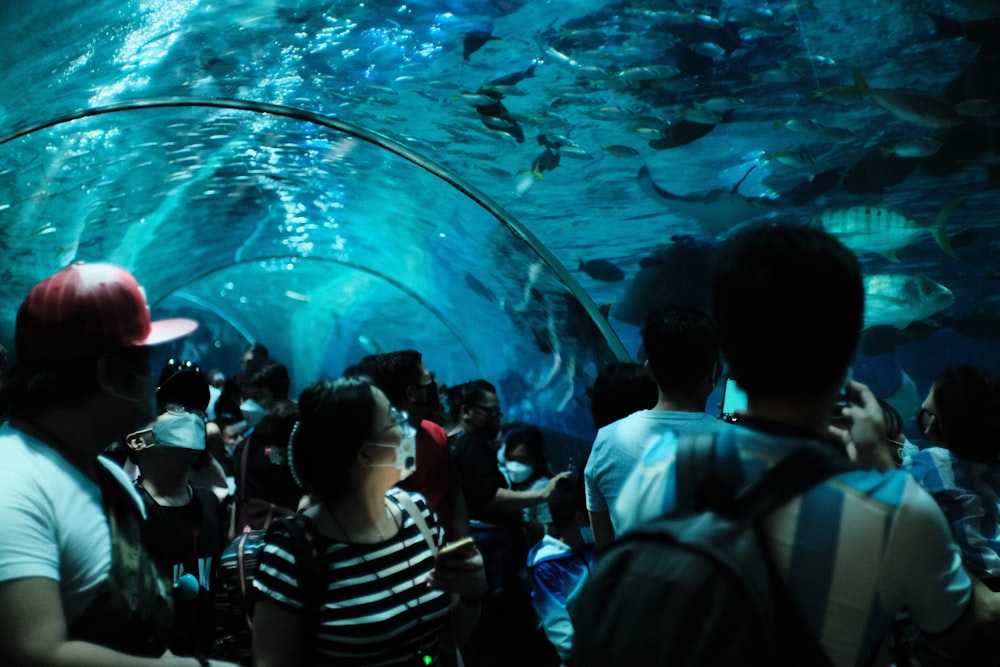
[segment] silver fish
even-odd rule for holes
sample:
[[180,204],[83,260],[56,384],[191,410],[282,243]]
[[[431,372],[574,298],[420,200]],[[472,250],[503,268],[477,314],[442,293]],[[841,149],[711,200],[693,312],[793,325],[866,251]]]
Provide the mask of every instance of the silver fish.
[[[810,223],[821,228],[837,238],[846,246],[856,252],[873,252],[881,254],[891,261],[897,262],[896,252],[916,241],[928,231],[927,227],[904,215],[882,207],[872,206],[857,206],[849,208],[824,211]],[[965,198],[957,197],[946,204],[937,215],[929,228],[939,245],[949,256],[956,256],[946,235],[945,226],[951,213]]]
[[865,299],[864,328],[887,325],[902,329],[913,323],[927,318],[950,307],[954,302],[954,295],[948,288],[926,277],[900,274],[877,274],[864,277]]

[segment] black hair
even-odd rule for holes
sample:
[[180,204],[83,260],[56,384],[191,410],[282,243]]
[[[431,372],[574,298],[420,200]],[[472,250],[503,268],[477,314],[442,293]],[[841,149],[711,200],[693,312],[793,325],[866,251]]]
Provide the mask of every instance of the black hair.
[[723,352],[739,385],[749,396],[772,399],[814,397],[834,390],[842,384],[857,347],[863,321],[864,291],[859,263],[853,253],[832,236],[818,228],[784,223],[751,226],[727,239],[718,249],[712,267],[711,293],[715,319],[718,324]]
[[513,429],[507,435],[505,440],[507,453],[518,446],[524,445],[528,454],[534,463],[534,469],[531,479],[551,475],[545,449],[544,437],[542,431],[538,427],[529,425]]
[[279,399],[262,417],[260,421],[254,428],[252,437],[255,443],[262,443],[266,446],[287,446],[291,432],[299,416],[298,405],[289,399]]
[[242,378],[242,390],[245,394],[250,387],[260,387],[269,389],[275,398],[287,398],[291,383],[287,368],[283,364],[273,361],[268,361],[258,365],[248,367]]
[[638,410],[654,408],[658,401],[658,392],[657,387],[642,364],[631,362],[615,362],[602,369],[596,378],[591,393],[591,413],[597,430]]
[[354,374],[366,375],[385,393],[391,404],[399,407],[405,397],[408,388],[418,384],[421,378],[422,355],[417,351],[411,349],[378,354],[368,356],[361,360],[353,370]]
[[376,405],[370,379],[364,376],[355,376],[317,382],[303,389],[298,399],[299,419],[290,440],[290,450],[294,473],[302,486],[319,499],[328,502],[340,500],[351,493],[350,471],[363,444],[371,437],[374,426]]
[[164,412],[168,403],[175,403],[193,409],[205,411],[210,401],[210,393],[208,382],[203,375],[200,367],[196,362],[171,358],[166,363],[161,371],[157,385],[156,396],[158,413]]
[[693,306],[666,306],[656,309],[648,314],[641,334],[653,379],[664,394],[674,397],[696,397],[711,391],[711,385],[705,380],[710,378],[720,355],[718,332],[714,321],[707,313]]
[[450,418],[456,422],[460,419],[462,408],[467,405],[478,403],[486,398],[486,394],[497,394],[495,386],[484,379],[477,379],[449,388],[447,392],[448,409]]
[[578,513],[586,510],[584,485],[582,479],[575,476],[568,476],[557,481],[548,499],[548,504],[552,518],[552,523],[557,534],[562,533],[575,518]]
[[1000,440],[997,436],[1000,431],[1000,386],[996,377],[986,370],[973,365],[964,364],[943,369],[936,377],[933,384],[933,396],[937,419],[936,423],[944,446],[962,458],[983,462],[994,462],[1000,455]]

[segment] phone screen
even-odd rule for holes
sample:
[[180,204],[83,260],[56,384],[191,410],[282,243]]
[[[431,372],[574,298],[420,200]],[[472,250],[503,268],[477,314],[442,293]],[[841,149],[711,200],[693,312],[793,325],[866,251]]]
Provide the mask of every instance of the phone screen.
[[723,392],[722,418],[731,421],[734,413],[739,410],[746,410],[748,404],[746,395],[738,386],[735,380],[727,377]]

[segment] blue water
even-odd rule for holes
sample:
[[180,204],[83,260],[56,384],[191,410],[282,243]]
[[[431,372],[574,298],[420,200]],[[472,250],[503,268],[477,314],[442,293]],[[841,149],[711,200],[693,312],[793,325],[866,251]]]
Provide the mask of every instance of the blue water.
[[[899,263],[869,252],[861,255],[866,272],[928,276],[954,292],[955,304],[906,330],[868,331],[855,372],[891,392],[895,369],[906,371],[922,394],[941,366],[968,361],[1000,371],[1000,312],[997,221],[999,76],[996,3],[919,2],[708,3],[481,0],[412,3],[127,1],[7,1],[0,11],[0,136],[14,137],[0,145],[0,249],[6,288],[0,300],[0,341],[9,344],[14,309],[32,283],[73,260],[115,261],[135,271],[159,313],[193,315],[205,324],[183,353],[232,372],[245,340],[261,340],[289,365],[297,388],[374,350],[416,346],[446,384],[483,376],[500,385],[506,413],[583,437],[590,435],[586,388],[608,360],[638,355],[637,326],[651,303],[702,298],[706,253],[735,226],[777,217],[807,222],[825,210],[882,205],[927,225],[950,199],[964,197],[947,224],[957,257],[947,256],[928,233],[898,252]],[[875,89],[915,89],[955,105],[977,99],[980,110],[945,128],[922,127],[886,111],[870,96],[851,93],[856,70]],[[941,144],[936,154],[917,158],[884,158],[881,148],[919,136]],[[485,84],[506,77],[496,111],[482,97]],[[661,202],[649,184],[694,202]],[[593,260],[612,262],[625,278],[599,271]],[[607,323],[596,311],[604,303],[611,308]]]

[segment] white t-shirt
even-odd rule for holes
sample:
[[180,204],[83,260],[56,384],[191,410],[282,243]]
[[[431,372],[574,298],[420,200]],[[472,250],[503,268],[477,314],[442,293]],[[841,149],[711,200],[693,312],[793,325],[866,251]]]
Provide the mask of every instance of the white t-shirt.
[[[70,464],[53,448],[5,424],[0,429],[0,582],[37,576],[58,581],[67,624],[72,623],[98,595],[109,573],[111,561],[110,533],[98,485]],[[106,467],[113,471],[117,466],[110,462]]]
[[706,432],[727,427],[725,423],[706,413],[642,410],[625,417],[602,428],[598,432],[584,472],[586,488],[586,502],[588,510],[598,512],[611,512],[611,519],[616,535],[619,531],[613,509],[625,483],[644,451],[666,433],[675,432]]

